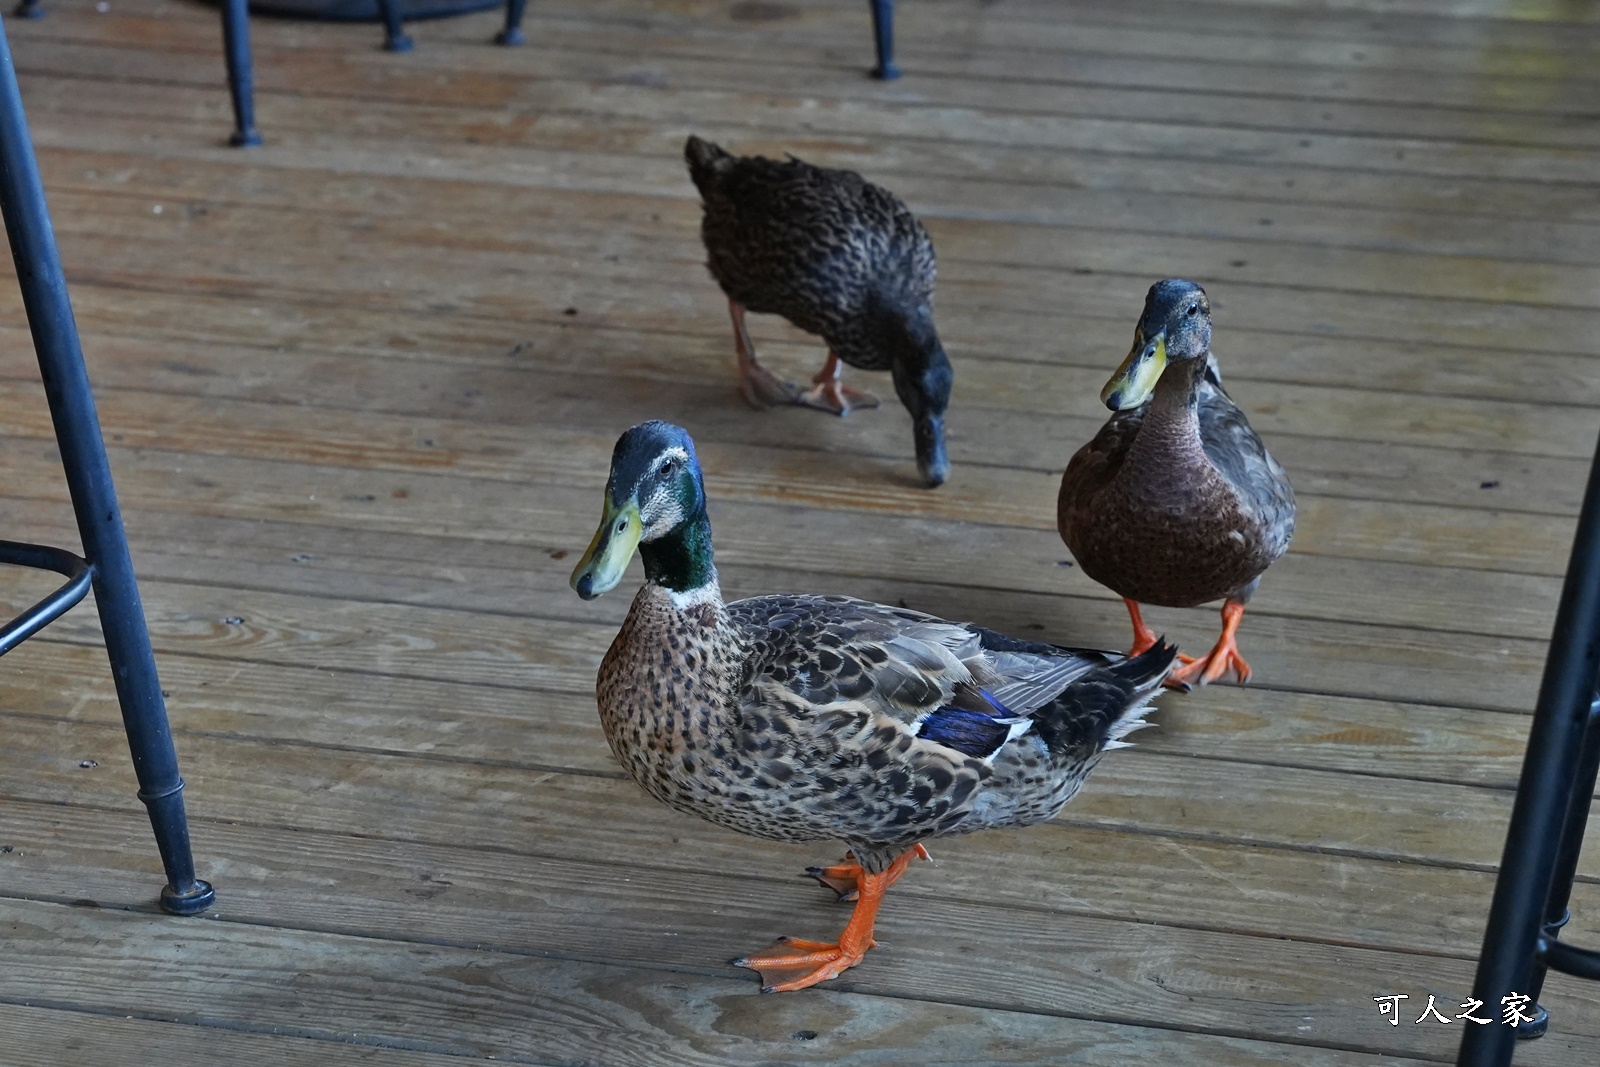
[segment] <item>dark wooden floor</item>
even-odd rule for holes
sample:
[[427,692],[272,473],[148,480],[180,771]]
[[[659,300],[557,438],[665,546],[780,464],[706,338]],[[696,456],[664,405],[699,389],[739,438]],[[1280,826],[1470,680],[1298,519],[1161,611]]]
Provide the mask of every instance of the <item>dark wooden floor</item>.
[[[198,856],[221,896],[210,919],[171,920],[152,907],[158,878],[91,612],[81,611],[0,663],[0,1062],[9,1067],[134,1064],[437,1067],[466,1060],[626,1066],[779,1064],[1410,1065],[1450,1061],[1463,1023],[1415,1023],[1431,993],[1452,1017],[1467,991],[1585,469],[1600,423],[1599,5],[1568,0],[1003,0],[926,0],[901,5],[902,82],[868,82],[869,18],[860,0],[535,0],[525,50],[489,47],[497,14],[415,25],[416,52],[387,55],[374,27],[255,22],[263,149],[231,151],[215,12],[183,2],[58,3],[43,22],[8,22],[134,543],[186,774]],[[565,578],[592,530],[614,435],[647,416],[684,421],[702,444],[725,589],[849,592],[1069,643],[1116,646],[1127,636],[1121,604],[1070,567],[1052,525],[1058,472],[1104,415],[1095,393],[1123,353],[1146,286],[1174,274],[1208,285],[1229,385],[1296,480],[1302,524],[1244,624],[1255,683],[1164,699],[1157,720],[1049,827],[945,843],[889,895],[876,953],[826,989],[770,998],[724,961],[782,934],[831,935],[845,916],[799,869],[836,853],[749,841],[663,809],[618,775],[593,714],[592,676],[629,596],[579,603]],[[898,191],[926,219],[941,254],[940,324],[958,371],[948,486],[918,490],[902,412],[753,414],[739,402],[722,298],[700,265],[697,206],[679,152],[691,129],[737,148],[856,167]],[[76,543],[19,303],[0,285],[0,529],[8,536]],[[1600,990],[1556,976],[1546,990],[1555,1025],[1518,1063],[1588,1067],[1600,1061]],[[754,323],[761,351],[794,377],[821,363],[818,344],[765,319]],[[1572,936],[1600,940],[1600,842],[1585,859]],[[1191,646],[1210,640],[1213,613],[1160,611],[1153,621]],[[44,582],[6,573],[0,600],[20,607]],[[1408,995],[1393,1027],[1373,997]]]

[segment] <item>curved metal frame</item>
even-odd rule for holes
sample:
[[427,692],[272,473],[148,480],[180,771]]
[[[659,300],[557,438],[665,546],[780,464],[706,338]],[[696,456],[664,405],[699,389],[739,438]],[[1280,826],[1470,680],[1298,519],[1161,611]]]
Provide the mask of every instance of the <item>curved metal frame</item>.
[[0,19],[0,205],[85,555],[82,559],[62,550],[13,542],[0,543],[0,560],[68,574],[68,584],[6,626],[8,650],[79,602],[92,585],[142,801],[146,805],[168,880],[159,898],[165,910],[190,915],[210,907],[216,896],[211,886],[195,876],[176,754],[103,440],[3,23]]
[[[1600,953],[1558,942],[1558,934],[1569,918],[1568,905],[1600,766],[1600,701],[1597,697],[1597,678],[1600,674],[1600,450],[1599,446],[1590,473],[1534,715],[1474,983],[1473,997],[1494,1010],[1507,995],[1522,994],[1537,1002],[1548,969],[1600,980]],[[1549,1028],[1549,1013],[1540,1005],[1531,1024],[1514,1027],[1500,1023],[1465,1028],[1457,1067],[1509,1067],[1517,1039],[1541,1036]]]

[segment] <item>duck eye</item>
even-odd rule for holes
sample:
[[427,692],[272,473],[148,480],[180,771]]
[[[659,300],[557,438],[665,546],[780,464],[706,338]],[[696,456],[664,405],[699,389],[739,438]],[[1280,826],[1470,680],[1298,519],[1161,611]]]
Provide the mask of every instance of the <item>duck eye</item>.
[[663,475],[671,475],[675,469],[675,460],[669,459],[660,464],[659,472]]
[[1192,317],[1198,314],[1199,309],[1197,305],[1189,305],[1186,310],[1186,315]]

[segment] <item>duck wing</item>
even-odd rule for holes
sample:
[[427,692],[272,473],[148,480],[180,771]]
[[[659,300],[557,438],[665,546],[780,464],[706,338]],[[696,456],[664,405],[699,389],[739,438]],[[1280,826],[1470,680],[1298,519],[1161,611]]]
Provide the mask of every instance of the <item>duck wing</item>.
[[1207,457],[1223,476],[1258,513],[1260,523],[1274,551],[1274,558],[1287,547],[1295,523],[1295,497],[1285,472],[1250,425],[1245,415],[1223,388],[1214,357],[1208,355],[1206,371],[1197,387],[1198,420],[1202,447]]
[[731,603],[727,609],[745,634],[748,673],[739,701],[752,712],[776,708],[813,720],[838,719],[829,729],[868,731],[889,727],[873,744],[891,745],[903,736],[979,759],[990,759],[1004,744],[1030,731],[1034,713],[1050,705],[1076,680],[1123,659],[1118,653],[1069,649],[1016,639],[989,630],[942,620],[922,613],[846,597],[766,596]]

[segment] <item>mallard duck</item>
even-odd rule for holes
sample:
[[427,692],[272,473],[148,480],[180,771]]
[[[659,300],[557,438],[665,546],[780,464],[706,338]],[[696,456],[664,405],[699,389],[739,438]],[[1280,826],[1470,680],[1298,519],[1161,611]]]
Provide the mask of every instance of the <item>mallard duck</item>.
[[783,939],[761,954],[733,961],[760,973],[765,992],[800,989],[834,977],[863,960],[883,893],[934,836],[1035,823],[1055,816],[1105,752],[1139,727],[1177,652],[1162,642],[1138,657],[1038,644],[908,610],[841,596],[766,595],[725,603],[719,589],[701,472],[689,433],[665,422],[647,422],[624,432],[614,450],[599,529],[572,575],[572,587],[587,601],[616,586],[637,548],[647,577],[598,671],[597,702],[603,730],[617,759],[647,792],[674,808],[756,837],[785,841],[843,839],[851,851],[844,863],[808,872],[857,903],[836,943]]
[[1246,605],[1267,568],[1286,551],[1295,525],[1295,498],[1286,475],[1224,389],[1211,348],[1212,321],[1206,292],[1193,282],[1169,278],[1150,288],[1130,353],[1100,395],[1114,413],[1095,438],[1073,456],[1062,479],[1058,503],[1059,532],[1085,574],[1123,596],[1135,628],[1131,656],[1157,642],[1141,618],[1140,603],[1186,608],[1223,598],[1221,635],[1210,653],[1198,659],[1184,658],[1167,683],[1179,687],[1213,682],[1231,670],[1241,684],[1252,672],[1237,648],[1236,633]]
[[[702,232],[709,270],[728,297],[739,360],[741,392],[752,405],[800,404],[843,415],[855,407],[877,407],[877,397],[841,385],[842,363],[864,370],[890,371],[897,394],[912,417],[919,470],[930,488],[942,484],[949,474],[942,427],[954,375],[935,328],[931,308],[935,278],[935,255],[927,232],[899,198],[851,171],[818,168],[793,157],[782,163],[761,157],[737,157],[692,134],[684,148],[690,174],[704,201]],[[827,362],[808,391],[778,379],[758,363],[745,321],[746,310],[780,315],[801,329],[821,336],[830,347]]]

